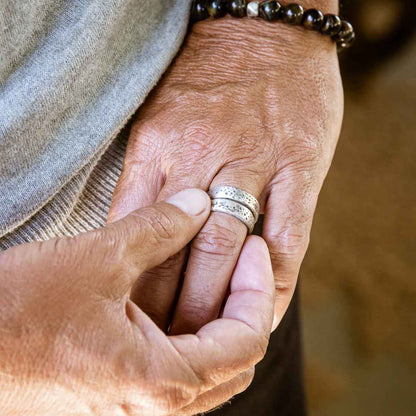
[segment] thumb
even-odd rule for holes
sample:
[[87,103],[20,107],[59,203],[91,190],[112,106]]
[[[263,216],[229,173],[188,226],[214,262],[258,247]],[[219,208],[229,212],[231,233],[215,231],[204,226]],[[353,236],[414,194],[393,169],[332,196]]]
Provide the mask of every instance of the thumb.
[[[115,284],[118,291],[123,290],[122,296],[128,291],[133,283],[143,272],[160,264],[186,246],[202,227],[208,217],[211,205],[209,196],[203,191],[198,189],[188,189],[175,194],[165,201],[137,210],[120,220],[110,224],[94,233],[97,237],[92,239],[93,243],[92,251],[97,246],[103,254],[102,259],[114,273],[105,273],[111,278],[111,282],[104,282],[101,278],[101,285],[105,285],[107,292],[110,285]],[[115,275],[120,278],[114,279]]]

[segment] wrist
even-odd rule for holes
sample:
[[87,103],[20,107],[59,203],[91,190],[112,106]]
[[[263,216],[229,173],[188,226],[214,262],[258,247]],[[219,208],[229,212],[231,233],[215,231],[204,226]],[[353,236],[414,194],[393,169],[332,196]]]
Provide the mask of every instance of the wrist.
[[[285,41],[290,43],[298,41],[300,47],[304,43],[318,39],[319,28],[311,26],[305,30],[306,24],[293,20],[292,25],[285,20],[285,9],[293,10],[293,5],[289,5],[290,1],[283,2],[257,1],[251,3],[264,4],[268,11],[263,11],[266,14],[262,16],[262,5],[257,18],[250,18],[249,11],[250,0],[235,0],[238,5],[240,1],[242,6],[230,6],[235,3],[227,0],[228,14],[225,10],[220,12],[217,16],[223,18],[217,18],[205,20],[210,15],[216,17],[216,12],[217,8],[210,9],[211,6],[199,6],[202,0],[194,0],[194,6],[198,6],[194,10],[205,10],[200,12],[194,12],[193,17],[194,24],[192,27],[191,32],[214,39],[219,40],[218,36],[226,40],[241,35],[246,42],[253,42],[265,40],[272,42],[275,40]],[[297,4],[305,12],[310,9],[316,9],[320,11],[320,16],[337,14],[339,1],[337,0],[303,0]],[[276,3],[281,16],[279,18],[273,10],[274,6],[270,3]],[[230,7],[238,7],[234,10],[244,10],[243,15],[231,11]],[[321,41],[332,39],[325,31],[326,36],[320,36]],[[226,0],[213,0],[213,4],[219,3]],[[319,15],[316,11],[312,19],[316,19]],[[245,5],[247,5],[247,16],[243,17],[246,13]],[[231,14],[235,18],[230,18]],[[226,17],[222,17],[226,13]],[[283,6],[289,6],[285,8]]]
[[187,40],[187,47],[195,53],[190,58],[197,56],[209,60],[224,60],[229,68],[234,64],[244,66],[251,65],[262,67],[271,67],[279,63],[298,60],[303,61],[310,56],[323,55],[327,54],[337,57],[335,42],[319,33],[308,31],[301,27],[278,22],[269,23],[259,19],[243,18],[239,19],[227,16],[220,19],[206,20],[199,22],[192,27]]
[[[354,33],[350,33],[353,27],[346,21],[341,31],[341,20],[337,17],[339,0],[304,0],[300,3],[293,4],[289,0],[282,2],[263,0],[254,1],[246,0],[213,0],[203,4],[203,0],[194,0],[191,20],[194,25],[198,22],[196,33],[212,35],[212,28],[221,29],[230,33],[242,31],[245,38],[254,40],[281,34],[284,39],[288,41],[295,40],[297,32],[305,35],[305,28],[311,32],[309,38],[314,39],[320,31],[324,38],[331,38],[337,41],[338,45],[343,48],[350,46],[354,38]],[[226,22],[222,19],[217,19],[224,16],[237,18]],[[282,23],[286,23],[291,29],[281,28]],[[323,15],[328,16],[324,24]],[[340,32],[340,37],[334,37]],[[257,29],[250,31],[250,27]],[[323,24],[326,27],[320,30]],[[211,15],[211,19],[206,20]],[[259,21],[263,20],[259,26]],[[340,26],[331,26],[335,24]],[[191,28],[195,31],[195,27]]]
[[[233,82],[255,80],[265,75],[269,77],[278,76],[284,76],[284,71],[290,70],[293,75],[309,71],[316,72],[319,67],[334,68],[338,70],[338,64],[336,44],[329,36],[325,36],[317,31],[308,30],[300,25],[292,25],[278,20],[270,22],[261,18],[254,18],[246,17],[238,18],[227,15],[221,18],[202,20],[192,25],[185,47],[181,53],[182,61],[187,69],[188,81],[199,84],[202,76],[207,88],[225,81]],[[315,7],[326,13],[335,13],[338,8],[338,0],[303,0],[306,9]],[[290,1],[282,3],[287,5]]]

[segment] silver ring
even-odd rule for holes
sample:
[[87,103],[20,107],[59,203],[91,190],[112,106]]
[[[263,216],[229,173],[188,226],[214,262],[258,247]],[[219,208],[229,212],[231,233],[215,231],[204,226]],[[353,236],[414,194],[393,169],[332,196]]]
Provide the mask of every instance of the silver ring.
[[238,202],[233,201],[229,199],[221,198],[216,198],[211,200],[211,211],[220,212],[231,215],[243,222],[247,227],[250,235],[253,231],[256,221],[252,211],[245,206]]
[[260,210],[260,205],[258,201],[254,196],[249,193],[235,187],[226,185],[223,185],[214,187],[209,190],[209,194],[212,199],[222,198],[223,199],[228,199],[239,203],[250,209],[255,218],[255,222],[257,222],[259,216]]

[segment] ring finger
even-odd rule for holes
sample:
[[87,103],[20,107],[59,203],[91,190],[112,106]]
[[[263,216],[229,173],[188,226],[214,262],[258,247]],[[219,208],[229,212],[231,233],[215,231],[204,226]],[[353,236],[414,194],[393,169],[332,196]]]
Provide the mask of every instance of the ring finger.
[[[243,245],[247,235],[247,226],[237,218],[222,212],[212,212],[207,222],[192,242],[187,264],[183,283],[170,330],[170,334],[195,333],[204,325],[217,317],[221,309],[228,285]],[[229,166],[225,166],[216,176],[211,183],[211,188],[220,185],[229,185],[243,190],[253,195],[258,199],[267,182],[263,175],[252,175],[246,174],[251,170]]]

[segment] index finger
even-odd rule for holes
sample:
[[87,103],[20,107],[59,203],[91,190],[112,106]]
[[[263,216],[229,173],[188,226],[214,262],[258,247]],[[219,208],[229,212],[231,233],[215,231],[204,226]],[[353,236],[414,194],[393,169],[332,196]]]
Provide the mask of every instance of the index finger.
[[252,367],[263,358],[268,344],[273,318],[275,288],[270,258],[267,246],[262,238],[255,236],[249,236],[246,241],[231,280],[230,293],[227,299],[222,317],[205,325],[194,335],[185,335],[169,336],[170,341],[201,381],[203,391],[231,379],[242,372]]

